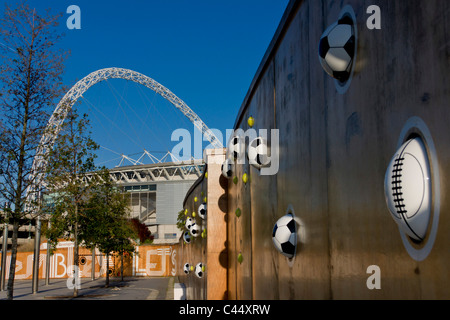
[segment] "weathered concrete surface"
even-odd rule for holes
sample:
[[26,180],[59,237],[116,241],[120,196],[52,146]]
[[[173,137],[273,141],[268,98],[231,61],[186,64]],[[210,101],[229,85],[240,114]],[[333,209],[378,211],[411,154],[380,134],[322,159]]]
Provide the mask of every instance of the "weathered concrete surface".
[[[186,196],[183,208],[188,210],[184,218],[192,217],[197,224],[201,225],[201,233],[206,232],[198,237],[191,237],[191,243],[186,243],[181,239],[178,274],[180,280],[186,287],[186,299],[191,300],[198,300],[202,299],[213,300],[219,300],[228,299],[228,283],[227,279],[228,261],[227,235],[228,189],[228,181],[222,176],[221,169],[222,164],[225,159],[225,149],[207,149],[205,156],[207,165],[204,175],[195,183]],[[194,267],[201,262],[205,267],[203,278],[198,278],[195,274],[195,270],[185,274],[183,270],[184,263],[188,263]],[[207,204],[206,220],[198,216],[198,208],[203,203]]]
[[[279,29],[264,58],[237,117],[235,128],[248,129],[247,120],[249,116],[255,117],[255,128],[280,129],[280,169],[275,177],[260,176],[248,164],[237,166],[238,184],[229,183],[229,297],[239,299],[449,299],[450,234],[449,202],[445,196],[445,186],[450,177],[449,119],[450,81],[450,3],[445,1],[291,1]],[[440,174],[440,214],[438,232],[430,253],[422,262],[411,257],[402,241],[398,228],[391,218],[385,202],[383,185],[385,172],[390,159],[395,153],[402,128],[411,117],[420,117],[429,129],[436,148]],[[325,28],[336,20],[343,7],[349,3],[356,13],[358,34],[357,69],[349,88],[344,94],[338,93],[332,79],[325,74],[318,61],[318,41]],[[284,215],[289,204],[304,224],[304,243],[300,244],[295,260],[290,264],[271,245],[271,229],[278,218]],[[377,5],[381,8],[382,30],[369,30],[366,26],[368,5]],[[381,290],[369,290],[366,285],[369,265],[378,265],[381,271]],[[242,173],[250,173],[250,184],[242,184]],[[233,216],[237,206],[243,211],[240,219]],[[424,247],[429,238],[422,244],[407,244],[419,250]],[[239,252],[243,255],[243,263],[235,262]]]
[[[392,1],[386,0],[356,1],[296,1],[292,0],[289,4],[276,33],[257,72],[236,118],[235,129],[249,130],[247,120],[251,115],[255,120],[254,129],[278,129],[280,140],[279,170],[276,175],[264,176],[247,163],[237,165],[233,177],[228,182],[227,244],[228,260],[226,297],[230,299],[450,299],[450,249],[450,201],[446,195],[446,187],[450,177],[450,138],[448,124],[450,120],[450,1]],[[437,159],[432,165],[432,173],[440,173],[433,181],[439,181],[440,191],[433,182],[433,215],[427,236],[421,244],[414,243],[402,235],[389,213],[384,196],[384,177],[389,162],[399,145],[406,124],[415,122],[417,127],[409,131],[425,136],[419,127],[429,130],[428,154],[432,154],[431,141],[435,145]],[[337,19],[345,5],[351,5],[356,15],[358,39],[356,69],[347,92],[338,92],[334,82],[323,70],[318,59],[318,43],[323,31]],[[300,222],[298,252],[292,262],[276,251],[272,243],[272,229],[277,219],[284,215],[290,206]],[[190,276],[183,281],[187,284],[188,299],[206,299],[205,281]],[[205,241],[198,241],[184,248],[183,256],[196,261],[208,259]],[[376,4],[381,10],[381,30],[368,30],[366,8]],[[368,289],[368,268],[373,265],[379,266],[381,289]],[[206,187],[203,181],[187,199],[189,213],[197,208],[191,198]],[[250,177],[246,184],[242,179],[244,173]],[[427,250],[426,257],[417,258]],[[437,228],[431,226],[438,221]]]

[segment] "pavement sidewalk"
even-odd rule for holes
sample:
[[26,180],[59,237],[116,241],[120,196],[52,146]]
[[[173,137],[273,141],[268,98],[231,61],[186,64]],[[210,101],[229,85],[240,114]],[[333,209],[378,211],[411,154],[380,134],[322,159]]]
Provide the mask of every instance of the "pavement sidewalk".
[[[86,278],[81,278],[81,287],[78,291],[78,298],[73,298],[73,289],[67,288],[67,279],[51,279],[49,285],[45,285],[45,280],[39,280],[38,293],[32,294],[32,280],[16,280],[14,283],[14,300],[173,300],[173,292],[175,277],[126,277],[122,282],[120,278],[111,278],[110,283],[108,288],[105,287],[105,278],[93,280]],[[0,291],[0,300],[6,300],[7,295],[6,291]]]

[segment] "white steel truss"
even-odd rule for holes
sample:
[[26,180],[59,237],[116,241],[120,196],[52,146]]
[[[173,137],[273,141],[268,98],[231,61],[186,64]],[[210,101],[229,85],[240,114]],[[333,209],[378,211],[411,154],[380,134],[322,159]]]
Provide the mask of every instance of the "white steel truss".
[[[190,164],[162,163],[143,165],[134,165],[126,167],[117,167],[109,170],[111,180],[119,185],[123,184],[127,185],[129,184],[152,183],[156,182],[173,181],[196,180],[203,174],[204,168],[204,164],[196,164],[193,160]],[[87,179],[91,179],[95,172],[86,176]]]
[[[133,70],[112,67],[114,68],[109,68],[101,69],[91,73],[79,81],[69,90],[58,104],[51,117],[48,123],[46,132],[42,137],[33,163],[33,167],[30,174],[35,186],[41,185],[42,181],[42,173],[46,168],[45,156],[53,145],[68,112],[78,99],[92,86],[104,80],[118,78],[132,81],[143,85],[157,93],[170,102],[178,109],[201,131],[203,135],[211,144],[215,148],[223,148],[222,143],[204,123],[197,114],[188,107],[186,103],[179,98],[167,88],[151,78]],[[30,194],[30,188],[27,193]]]
[[[122,167],[126,160],[134,165],[141,165],[145,164],[142,161],[145,156],[147,156],[153,164],[160,163],[169,162],[174,161],[181,162],[180,160],[169,151],[160,159],[159,159],[148,151],[144,149],[144,150],[141,156],[136,160],[127,155],[121,154],[121,159],[119,163],[116,167]],[[171,160],[167,162],[167,158],[169,158],[169,155]],[[191,160],[196,160],[192,158]]]

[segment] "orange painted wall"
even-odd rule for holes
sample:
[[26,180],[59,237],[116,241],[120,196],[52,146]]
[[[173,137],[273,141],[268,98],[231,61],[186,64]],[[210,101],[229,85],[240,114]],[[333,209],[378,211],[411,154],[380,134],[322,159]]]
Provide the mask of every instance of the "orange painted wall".
[[[178,245],[143,245],[136,248],[136,254],[132,256],[124,255],[124,276],[176,276],[176,257]],[[73,259],[73,242],[61,242],[50,258],[50,279],[65,278],[72,273]],[[32,279],[33,259],[33,252],[18,252],[17,256],[15,278],[20,280],[27,279]],[[80,246],[79,253],[79,267],[80,277],[91,277],[92,263],[92,251]],[[101,254],[97,249],[95,259],[95,277],[97,278],[106,276],[106,256]],[[111,255],[109,258],[110,276],[120,276],[121,268],[121,260],[119,256]],[[47,256],[46,244],[41,245],[39,260],[39,278],[44,280],[46,267],[46,254]],[[9,252],[7,258],[6,276],[8,277],[11,257]]]

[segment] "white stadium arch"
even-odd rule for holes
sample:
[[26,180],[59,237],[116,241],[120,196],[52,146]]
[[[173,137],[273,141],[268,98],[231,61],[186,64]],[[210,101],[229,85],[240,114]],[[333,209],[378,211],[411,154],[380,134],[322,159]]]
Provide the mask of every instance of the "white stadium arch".
[[[214,148],[222,148],[223,146],[221,142],[205,124],[195,112],[187,106],[188,105],[168,89],[153,79],[138,72],[128,69],[112,67],[98,70],[91,73],[76,83],[65,95],[58,104],[49,120],[46,131],[42,137],[33,164],[30,181],[34,181],[34,187],[41,185],[44,171],[46,166],[45,155],[51,149],[69,110],[84,93],[92,86],[104,80],[111,79],[120,79],[129,80],[143,85],[157,93],[171,103],[185,115],[201,132]],[[27,193],[29,195],[31,190],[29,189]]]

